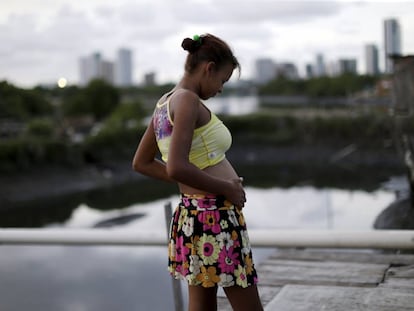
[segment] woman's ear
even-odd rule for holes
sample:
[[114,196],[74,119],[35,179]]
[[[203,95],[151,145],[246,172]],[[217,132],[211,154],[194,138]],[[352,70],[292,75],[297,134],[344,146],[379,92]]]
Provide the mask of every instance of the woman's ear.
[[210,74],[214,72],[215,70],[216,72],[216,66],[215,62],[209,61],[211,62],[209,62],[206,64],[205,69],[206,73]]

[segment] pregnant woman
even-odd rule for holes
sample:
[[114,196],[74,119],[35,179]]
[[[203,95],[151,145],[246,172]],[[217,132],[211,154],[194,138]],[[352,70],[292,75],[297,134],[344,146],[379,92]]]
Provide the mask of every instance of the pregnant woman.
[[[139,144],[133,160],[133,169],[148,176],[166,181],[178,183],[181,199],[174,213],[170,228],[168,269],[173,277],[184,280],[188,283],[190,311],[217,310],[217,286],[222,286],[234,310],[239,311],[248,311],[263,310],[256,286],[258,280],[252,257],[252,253],[242,210],[246,201],[242,181],[225,155],[231,144],[231,134],[221,120],[202,102],[220,93],[235,69],[240,70],[240,65],[230,48],[223,40],[210,34],[183,39],[182,48],[188,52],[184,74],[179,83],[169,92],[161,97],[157,103],[150,123]],[[163,160],[157,158],[159,152]]]

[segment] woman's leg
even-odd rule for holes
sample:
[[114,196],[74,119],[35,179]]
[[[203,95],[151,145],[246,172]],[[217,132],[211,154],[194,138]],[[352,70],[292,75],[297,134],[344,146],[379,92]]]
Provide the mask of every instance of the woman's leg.
[[234,311],[263,311],[263,307],[261,303],[256,285],[245,288],[241,288],[243,287],[237,286],[225,287],[223,288],[228,299]]
[[217,287],[211,287],[207,288],[200,286],[188,286],[189,298],[189,306],[188,311],[217,311]]

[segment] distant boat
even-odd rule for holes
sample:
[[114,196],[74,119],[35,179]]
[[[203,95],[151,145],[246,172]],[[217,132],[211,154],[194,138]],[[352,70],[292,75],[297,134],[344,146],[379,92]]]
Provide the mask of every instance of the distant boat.
[[136,213],[134,214],[123,215],[121,216],[115,217],[100,221],[93,226],[95,228],[104,228],[118,226],[124,225],[129,223],[135,220],[145,216],[145,214],[143,213]]

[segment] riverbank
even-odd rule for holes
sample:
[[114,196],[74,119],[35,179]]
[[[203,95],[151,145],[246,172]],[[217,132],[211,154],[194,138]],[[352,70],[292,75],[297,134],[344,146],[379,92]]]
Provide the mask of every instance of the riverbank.
[[[403,173],[403,167],[401,162],[394,151],[390,149],[378,150],[359,150],[354,146],[350,145],[343,148],[300,146],[272,146],[234,145],[227,156],[237,169],[240,175],[244,176],[246,183],[250,185],[254,184],[279,183],[283,186],[290,186],[296,184],[313,184],[317,186],[333,186],[340,187],[341,183],[352,188],[352,184],[357,188],[366,186],[368,189],[387,179],[390,175]],[[75,168],[69,168],[56,166],[32,168],[21,172],[0,176],[0,209],[5,210],[13,208],[30,201],[61,197],[68,195],[113,187],[124,184],[143,181],[147,178],[132,171],[130,159],[118,160],[99,165],[86,165]]]
[[34,168],[29,169],[22,172],[5,175],[0,175],[0,184],[2,190],[0,196],[0,209],[6,209],[14,207],[29,201],[37,200],[74,194],[117,185],[142,179],[143,177],[132,170],[130,162],[125,160],[119,162],[103,165],[88,165],[72,168],[58,166]]

